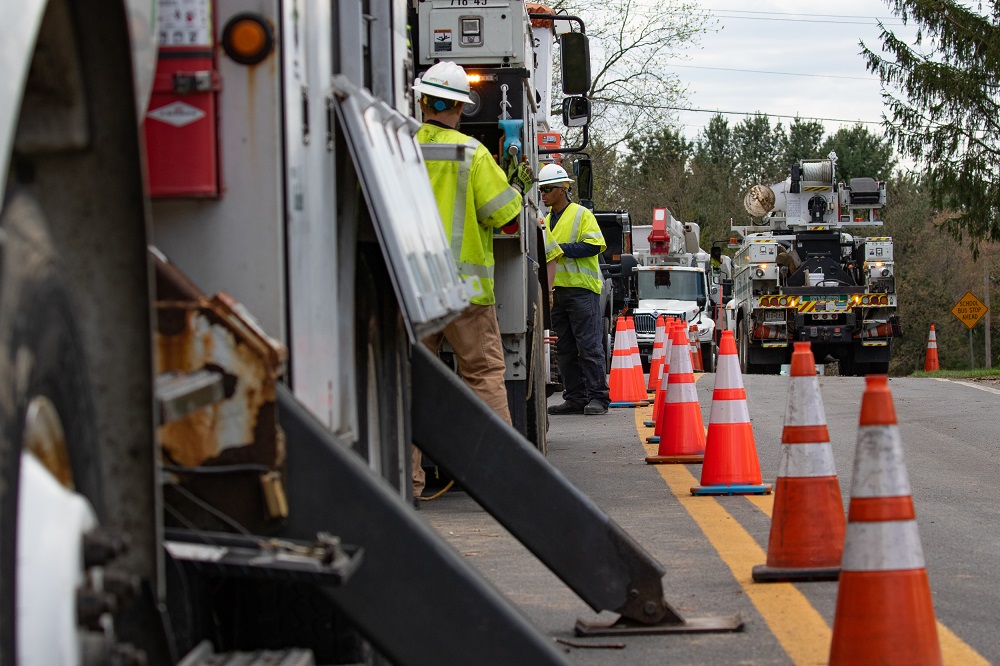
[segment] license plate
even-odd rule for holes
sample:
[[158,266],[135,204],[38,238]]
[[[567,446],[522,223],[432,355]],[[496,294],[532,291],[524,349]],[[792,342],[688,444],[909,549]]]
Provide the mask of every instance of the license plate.
[[785,312],[782,310],[773,310],[771,311],[765,311],[764,316],[764,321],[769,322],[774,322],[778,321],[783,322],[785,321]]

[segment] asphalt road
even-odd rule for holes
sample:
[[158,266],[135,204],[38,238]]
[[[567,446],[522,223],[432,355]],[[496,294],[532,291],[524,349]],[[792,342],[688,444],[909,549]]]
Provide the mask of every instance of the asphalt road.
[[[773,497],[691,497],[687,489],[700,478],[700,465],[647,465],[644,460],[656,447],[642,442],[651,432],[641,424],[651,408],[613,409],[606,417],[551,416],[548,460],[667,568],[664,584],[667,601],[687,617],[741,613],[746,625],[740,633],[580,638],[572,633],[576,618],[598,619],[594,612],[461,490],[423,504],[420,514],[508,598],[543,632],[559,642],[572,664],[789,664],[826,663],[838,591],[836,582],[753,584],[749,568],[765,561]],[[903,378],[889,381],[894,398],[946,664],[1000,663],[1000,648],[995,619],[1000,613],[1000,529],[1000,385]],[[863,378],[820,377],[820,385],[845,508],[849,498]],[[775,482],[787,393],[787,377],[743,377],[764,482]],[[698,393],[706,425],[715,375],[698,376]],[[567,529],[572,529],[573,517],[567,515]]]

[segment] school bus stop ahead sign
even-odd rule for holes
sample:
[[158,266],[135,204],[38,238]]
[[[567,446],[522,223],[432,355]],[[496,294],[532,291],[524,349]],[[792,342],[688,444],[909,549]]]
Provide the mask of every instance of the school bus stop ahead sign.
[[964,324],[971,330],[987,312],[988,308],[975,296],[971,292],[967,292],[950,311]]

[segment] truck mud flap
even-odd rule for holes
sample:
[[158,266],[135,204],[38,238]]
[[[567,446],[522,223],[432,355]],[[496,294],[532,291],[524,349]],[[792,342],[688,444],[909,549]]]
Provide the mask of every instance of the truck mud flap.
[[592,501],[565,478],[527,440],[501,420],[451,371],[422,346],[413,346],[413,387],[412,420],[414,442],[452,477],[462,488],[596,612],[608,610],[621,615],[614,624],[577,623],[576,632],[582,635],[740,630],[743,624],[740,616],[686,620],[664,600],[662,581],[665,569]]
[[516,663],[568,664],[551,639],[539,631],[420,518],[417,513],[344,442],[340,441],[311,416],[285,385],[278,385],[279,422],[288,443],[288,485],[289,517],[282,534],[291,538],[312,540],[318,532],[327,532],[365,549],[362,562],[343,585],[323,587],[324,593],[375,646],[394,663],[469,663],[505,666]]

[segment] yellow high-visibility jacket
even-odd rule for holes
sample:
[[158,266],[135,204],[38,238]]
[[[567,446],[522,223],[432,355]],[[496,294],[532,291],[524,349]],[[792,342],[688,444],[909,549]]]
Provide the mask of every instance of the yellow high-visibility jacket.
[[[575,203],[570,203],[560,216],[554,230],[551,225],[551,213],[546,216],[546,227],[558,244],[581,242],[597,246],[602,253],[607,247],[598,223],[593,213],[586,208]],[[590,257],[574,258],[563,256],[558,259],[554,287],[582,287],[601,294],[603,281],[599,265],[599,254]]]
[[445,231],[451,242],[451,248],[459,273],[463,279],[472,278],[475,295],[470,299],[473,304],[490,305],[495,303],[494,282],[493,230],[505,225],[515,218],[521,210],[522,198],[516,189],[509,185],[505,173],[482,144],[459,131],[424,123],[416,134],[419,143],[466,144],[465,160],[461,162],[437,160],[427,162],[427,169]]

